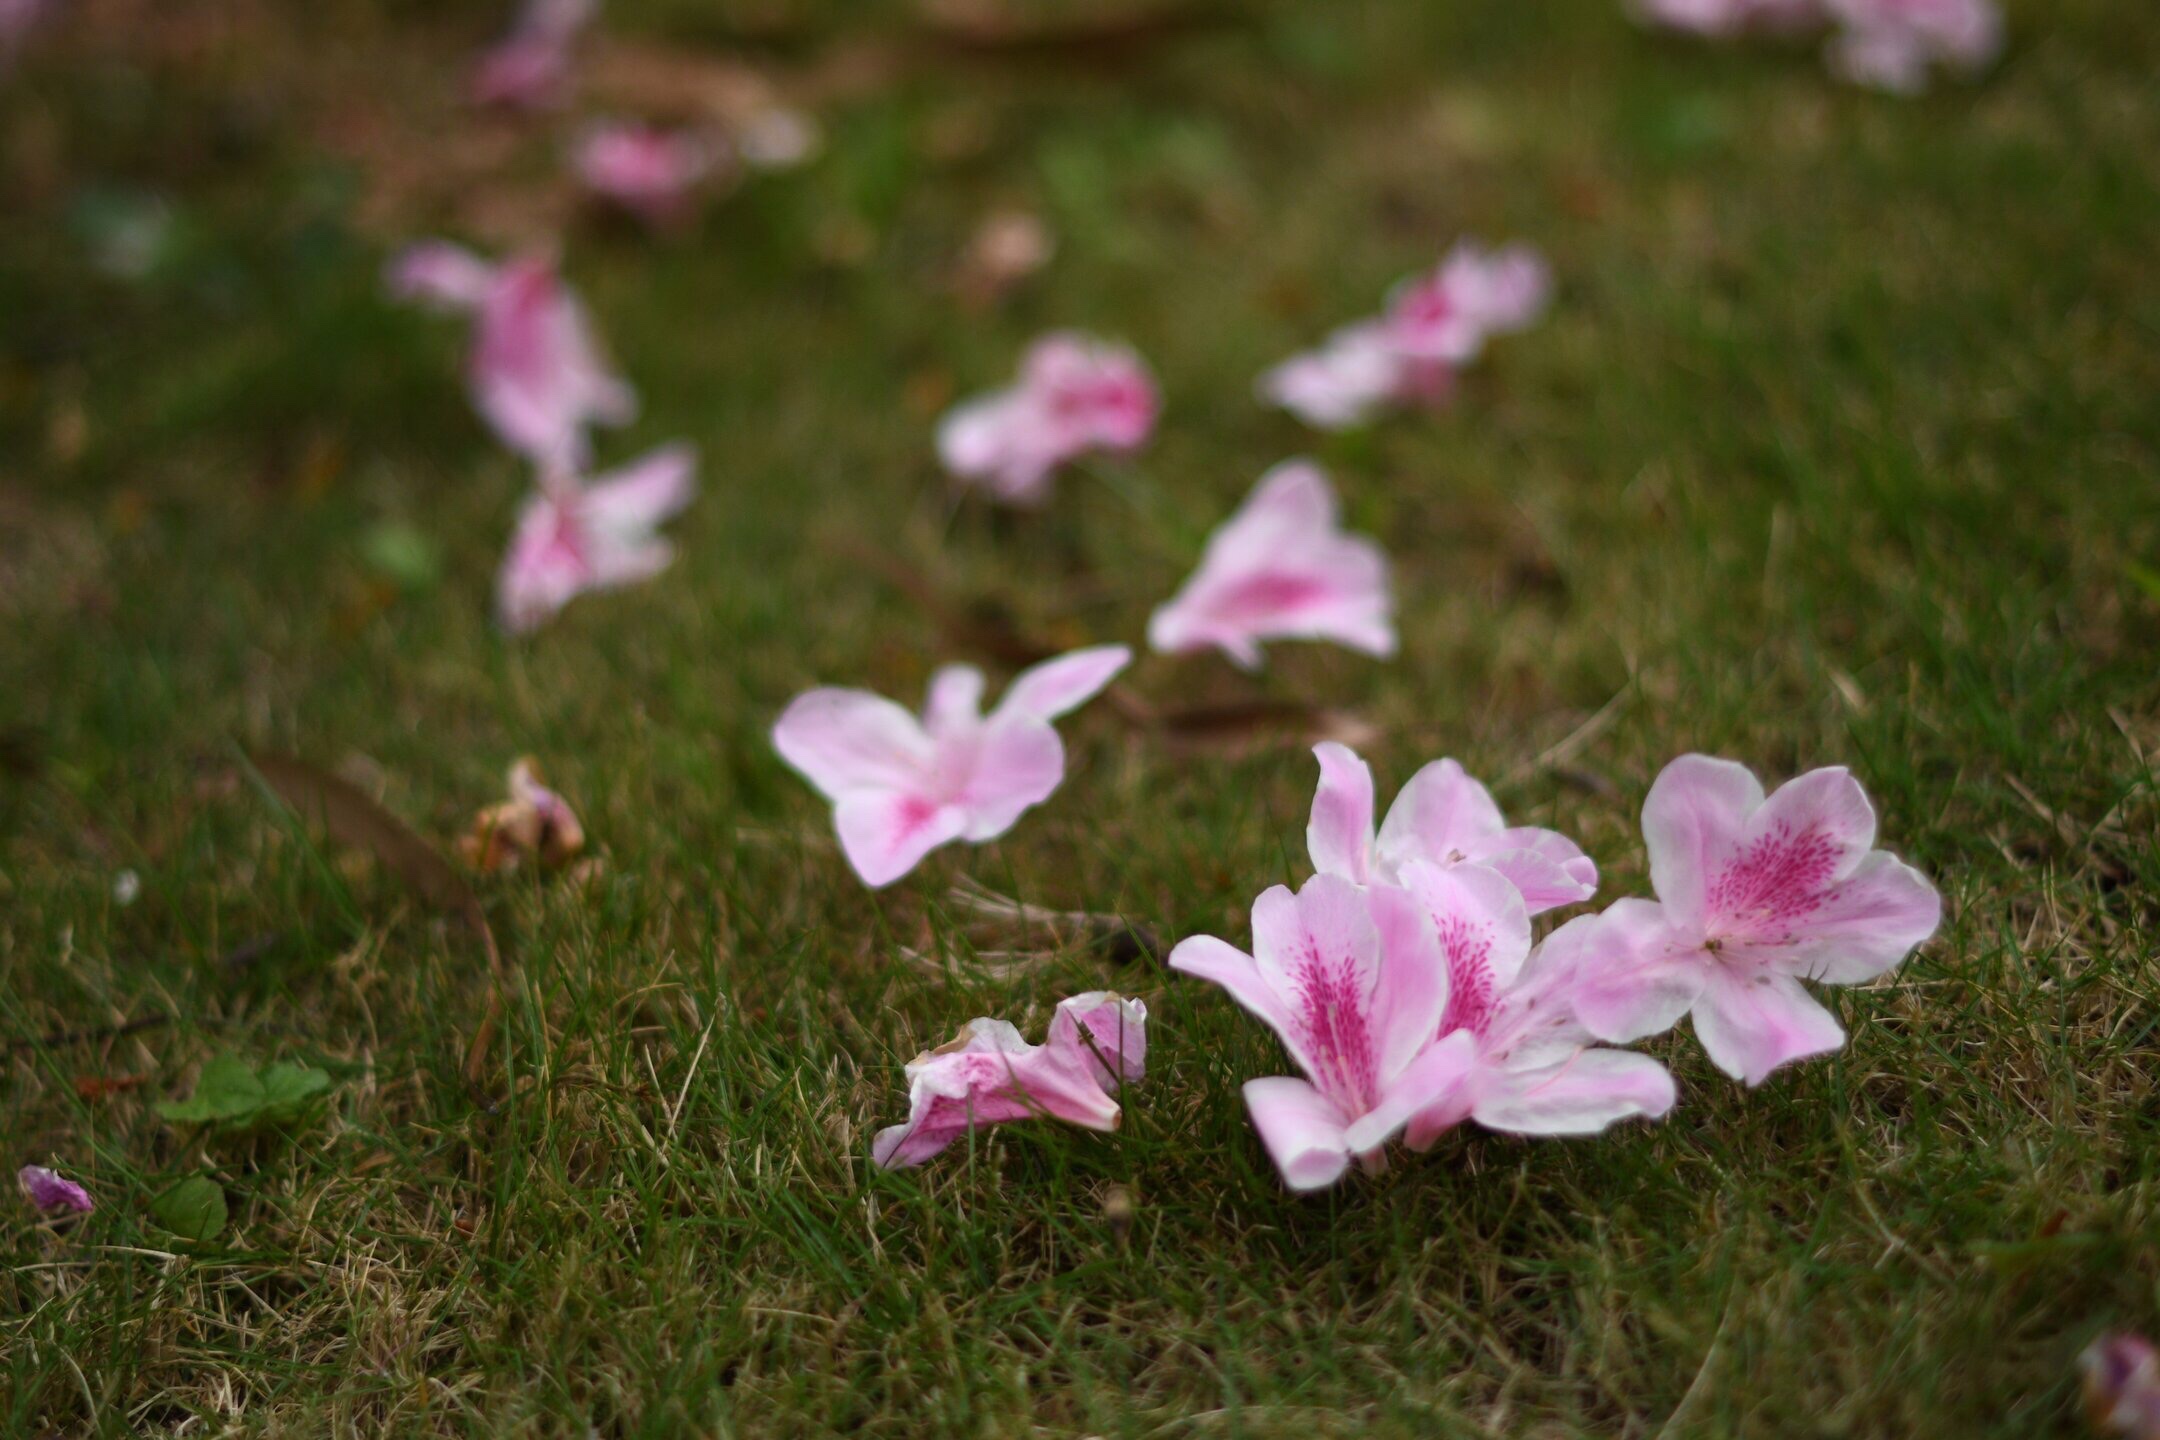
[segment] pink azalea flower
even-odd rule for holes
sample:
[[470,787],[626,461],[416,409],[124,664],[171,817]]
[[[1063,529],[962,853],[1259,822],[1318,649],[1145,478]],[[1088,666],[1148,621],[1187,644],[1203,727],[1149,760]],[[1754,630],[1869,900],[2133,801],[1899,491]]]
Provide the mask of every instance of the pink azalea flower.
[[24,1165],[18,1172],[18,1185],[32,1205],[41,1212],[67,1211],[87,1213],[94,1209],[94,1202],[88,1191],[78,1183],[66,1179],[50,1168],[34,1165]]
[[586,189],[656,227],[679,224],[688,212],[692,190],[714,170],[715,158],[710,148],[686,132],[671,132],[640,124],[612,123],[594,127],[585,134],[572,155],[572,168]]
[[574,46],[579,35],[598,14],[598,0],[527,0],[509,34],[481,56],[472,78],[472,94],[478,103],[532,109],[560,104],[565,97],[571,72]]
[[1432,272],[1411,278],[1394,289],[1384,315],[1338,329],[1319,350],[1295,356],[1264,373],[1257,384],[1260,397],[1319,429],[1339,429],[1359,424],[1385,405],[1439,405],[1453,394],[1457,370],[1477,357],[1490,337],[1529,327],[1549,303],[1552,277],[1543,259],[1528,246],[1515,245],[1488,252],[1473,242],[1463,241]]
[[1992,0],[1825,0],[1829,12],[1841,28],[1827,50],[1830,67],[1843,79],[1894,93],[1911,94],[1925,89],[1929,68],[1938,63],[1970,73],[1985,67],[2000,51],[2002,39],[2001,17]]
[[1488,253],[1471,241],[1459,242],[1436,269],[1397,288],[1383,321],[1391,347],[1404,357],[1458,367],[1476,357],[1490,336],[1526,329],[1542,313],[1550,297],[1550,269],[1533,249],[1519,244]]
[[879,888],[901,878],[933,850],[956,839],[979,844],[1005,834],[1025,811],[1047,799],[1063,780],[1064,750],[1051,722],[1093,698],[1130,662],[1129,648],[1113,645],[1078,650],[1020,673],[987,717],[980,710],[985,677],[971,665],[946,666],[933,677],[924,715],[919,719],[888,699],[862,690],[821,688],[796,697],[775,725],[773,740],[782,757],[835,805],[835,825],[843,853],[864,883]]
[[392,263],[388,281],[393,295],[446,309],[476,312],[478,321],[467,373],[476,405],[506,444],[546,468],[581,469],[588,459],[587,424],[626,424],[637,412],[636,394],[603,360],[581,305],[560,279],[551,260],[534,255],[493,266],[459,247],[439,241],[411,246]]
[[1579,1015],[1600,1038],[1621,1042],[1662,1031],[1692,1012],[1697,1035],[1715,1065],[1754,1087],[1782,1064],[1840,1048],[1845,1037],[1836,1019],[1801,986],[1802,979],[1835,985],[1858,984],[1888,971],[1933,934],[1940,920],[1941,898],[1921,873],[1874,846],[1876,817],[1860,784],[1842,767],[1818,769],[1790,781],[1767,798],[1752,772],[1730,761],[1689,754],[1666,766],[1646,798],[1642,819],[1658,901],[1621,900],[1583,932],[1610,960],[1574,997]]
[[654,533],[658,525],[684,508],[694,493],[695,451],[680,444],[663,447],[619,470],[583,482],[563,472],[543,473],[542,488],[525,503],[497,581],[499,622],[512,633],[530,633],[580,593],[620,587],[646,580],[666,569],[674,556],[671,544]]
[[1374,787],[1369,767],[1352,749],[1330,741],[1314,748],[1322,770],[1307,830],[1309,855],[1318,873],[1338,875],[1359,884],[1402,884],[1405,867],[1416,861],[1444,869],[1465,863],[1492,868],[1516,887],[1530,915],[1589,899],[1598,885],[1596,864],[1570,839],[1548,829],[1508,826],[1488,790],[1450,758],[1425,765],[1400,791],[1376,835]]
[[982,1017],[970,1022],[951,1043],[923,1053],[907,1065],[911,1112],[907,1122],[883,1129],[873,1142],[873,1162],[887,1169],[920,1165],[972,1129],[1041,1116],[1100,1131],[1115,1130],[1121,1114],[1113,1095],[1121,1086],[1144,1078],[1146,1006],[1109,992],[1091,992],[1059,1003],[1043,1046],[1030,1045],[1009,1022]]
[[1026,352],[1017,384],[957,405],[940,423],[937,440],[941,461],[957,480],[986,488],[994,498],[1012,505],[1037,505],[1046,499],[1054,471],[1089,451],[1130,452],[1145,443],[1159,414],[1159,397],[1149,372],[1134,351],[1064,331],[1039,338]]
[[1375,542],[1340,530],[1336,497],[1323,472],[1310,461],[1283,462],[1265,475],[1240,507],[1208,540],[1200,565],[1177,594],[1154,612],[1149,625],[1149,642],[1158,652],[1181,653],[1217,646],[1239,666],[1252,670],[1261,664],[1260,640],[1275,638],[1326,639],[1377,657],[1390,657],[1397,647],[1385,559]]
[[2086,1415],[2093,1427],[2135,1440],[2160,1440],[2160,1354],[2140,1335],[2120,1333],[2098,1337],[2079,1358]]

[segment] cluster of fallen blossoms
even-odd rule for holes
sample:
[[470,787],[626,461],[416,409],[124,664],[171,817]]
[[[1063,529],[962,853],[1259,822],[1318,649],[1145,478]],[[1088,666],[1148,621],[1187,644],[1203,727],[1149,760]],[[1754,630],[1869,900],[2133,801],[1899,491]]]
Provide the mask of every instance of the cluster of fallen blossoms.
[[1849,82],[1903,95],[1925,90],[1931,70],[1939,66],[1970,74],[1988,65],[2001,49],[2003,23],[1993,0],[1631,0],[1638,15],[1648,23],[1719,39],[1750,32],[1795,35],[1830,29],[1824,57],[1832,72]]
[[[1670,763],[1651,787],[1641,818],[1655,899],[1624,898],[1533,939],[1533,917],[1588,900],[1597,890],[1597,867],[1571,839],[1547,829],[1509,826],[1486,788],[1450,759],[1429,764],[1406,785],[1376,829],[1374,785],[1367,764],[1344,746],[1324,743],[1306,842],[1316,874],[1297,890],[1275,885],[1253,902],[1250,953],[1209,935],[1184,939],[1168,957],[1172,970],[1212,982],[1274,1030],[1302,1077],[1257,1077],[1243,1087],[1253,1124],[1288,1187],[1303,1192],[1335,1184],[1353,1164],[1377,1173],[1395,1139],[1420,1152],[1465,1121],[1517,1135],[1591,1135],[1627,1118],[1660,1119],[1676,1102],[1674,1079],[1659,1061],[1623,1048],[1689,1019],[1711,1063],[1753,1088],[1782,1066],[1841,1048],[1845,1031],[1803,983],[1857,985],[1891,970],[1937,929],[1941,900],[1924,876],[1875,844],[1876,816],[1859,783],[1842,767],[1810,771],[1766,795],[1753,773],[1733,762],[1690,754]],[[985,1018],[909,1065],[911,1119],[879,1134],[873,1157],[884,1165],[920,1163],[968,1128],[1041,1115],[1100,1130],[1116,1126],[1115,1084],[1141,1078],[1146,1011],[1136,1003],[1094,993],[1061,1004],[1045,1047],[1027,1047],[1009,1024]]]

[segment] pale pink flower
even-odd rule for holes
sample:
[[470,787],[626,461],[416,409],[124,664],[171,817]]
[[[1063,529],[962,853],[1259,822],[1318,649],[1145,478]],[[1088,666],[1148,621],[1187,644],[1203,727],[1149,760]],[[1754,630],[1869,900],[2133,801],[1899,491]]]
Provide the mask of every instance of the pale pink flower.
[[1265,372],[1257,383],[1260,397],[1319,429],[1340,429],[1358,424],[1388,405],[1439,405],[1453,394],[1457,371],[1477,357],[1492,336],[1528,328],[1550,303],[1551,275],[1543,259],[1529,246],[1511,245],[1489,252],[1474,242],[1462,241],[1431,271],[1397,285],[1382,316],[1336,330],[1319,350],[1297,355]]
[[668,445],[622,468],[587,481],[564,472],[543,472],[541,488],[525,503],[498,578],[498,616],[504,628],[516,634],[534,630],[580,593],[616,588],[646,580],[666,569],[673,559],[673,545],[653,532],[687,505],[694,492],[695,452],[689,445]]
[[879,1166],[894,1168],[920,1165],[972,1129],[1041,1116],[1100,1131],[1116,1130],[1121,1114],[1113,1095],[1121,1086],[1144,1078],[1146,1005],[1108,992],[1089,992],[1058,1004],[1044,1045],[1030,1045],[1009,1022],[987,1018],[974,1019],[952,1042],[920,1055],[906,1067],[910,1097],[910,1119],[878,1132],[871,1155]]
[[1930,67],[1939,64],[1969,73],[1979,71],[1995,58],[2002,44],[2001,16],[1992,0],[1824,0],[1829,13],[1840,27],[1826,52],[1831,69],[1843,79],[1894,93],[1910,94],[1925,90]]
[[546,256],[527,256],[494,266],[460,247],[443,242],[426,242],[407,248],[391,265],[388,285],[395,296],[478,315],[467,377],[478,408],[507,445],[545,467],[580,470],[588,459],[587,425],[627,423],[637,412],[636,394],[604,361],[584,311]]
[[2143,1336],[2126,1333],[2100,1336],[2079,1356],[2084,1405],[2092,1427],[2134,1440],[2160,1440],[2160,1355]]
[[1158,652],[1183,653],[1216,646],[1240,666],[1252,670],[1261,664],[1260,640],[1281,638],[1329,640],[1377,657],[1391,657],[1397,646],[1385,558],[1374,541],[1341,531],[1336,497],[1323,472],[1308,460],[1280,463],[1261,479],[1237,511],[1211,535],[1198,568],[1176,595],[1153,613],[1148,641]]
[[1026,353],[1016,385],[956,405],[940,423],[937,440],[941,460],[955,479],[986,489],[996,500],[1015,505],[1037,505],[1047,498],[1055,471],[1091,451],[1130,452],[1143,444],[1152,431],[1161,407],[1154,381],[1135,351],[1070,332],[1056,332],[1038,339]]
[[1662,1031],[1692,1012],[1697,1035],[1714,1064],[1753,1087],[1784,1063],[1840,1048],[1845,1036],[1836,1019],[1801,986],[1804,979],[1838,986],[1861,983],[1888,971],[1933,934],[1940,920],[1941,898],[1922,874],[1875,846],[1876,816],[1860,784],[1842,767],[1819,769],[1793,779],[1768,797],[1751,771],[1730,761],[1688,754],[1666,766],[1645,800],[1643,822],[1657,902],[1624,899],[1589,921],[1583,940],[1604,954],[1604,965],[1574,994],[1578,1014],[1600,1038],[1621,1042]]
[[715,171],[716,159],[713,150],[696,136],[635,123],[615,122],[594,126],[580,139],[572,155],[572,167],[581,183],[591,192],[633,214],[652,226],[679,224],[688,213],[694,188]]
[[1051,722],[1093,698],[1130,662],[1129,648],[1113,645],[1081,649],[1024,671],[1011,682],[997,707],[986,716],[980,710],[985,677],[971,665],[948,666],[933,675],[925,711],[920,719],[886,698],[858,689],[820,688],[796,697],[776,723],[772,739],[782,757],[835,805],[835,826],[843,852],[863,882],[877,888],[901,878],[933,850],[956,839],[980,844],[1006,833],[1025,811],[1047,799],[1063,780],[1064,748]]
[[1490,336],[1526,329],[1542,313],[1550,298],[1551,276],[1545,261],[1529,246],[1514,245],[1488,252],[1470,240],[1460,242],[1433,271],[1404,283],[1392,294],[1383,322],[1390,346],[1403,357],[1457,368],[1476,357]]
[[1750,30],[1789,31],[1820,23],[1822,19],[1822,0],[1634,0],[1632,7],[1637,17],[1646,23],[1707,36],[1726,37]]
[[48,1213],[63,1210],[86,1214],[94,1209],[94,1201],[86,1189],[77,1183],[64,1178],[50,1168],[34,1165],[24,1165],[18,1172],[18,1184],[27,1199],[39,1211]]
[[1369,766],[1347,746],[1327,741],[1314,749],[1322,771],[1306,831],[1310,858],[1318,873],[1339,875],[1360,884],[1401,884],[1405,868],[1414,861],[1445,868],[1468,863],[1492,868],[1516,886],[1530,915],[1590,899],[1597,887],[1597,866],[1573,841],[1554,831],[1532,827],[1508,827],[1489,791],[1451,758],[1428,763],[1401,789],[1376,835],[1374,786]]
[[1264,373],[1257,384],[1262,400],[1286,410],[1313,428],[1332,430],[1355,426],[1398,398],[1405,372],[1402,358],[1389,342],[1388,329],[1379,321],[1367,321],[1335,331],[1321,348],[1292,357]]
[[558,105],[565,99],[571,74],[574,46],[580,34],[598,14],[599,0],[527,0],[509,32],[479,58],[472,79],[472,95],[478,103],[531,109]]

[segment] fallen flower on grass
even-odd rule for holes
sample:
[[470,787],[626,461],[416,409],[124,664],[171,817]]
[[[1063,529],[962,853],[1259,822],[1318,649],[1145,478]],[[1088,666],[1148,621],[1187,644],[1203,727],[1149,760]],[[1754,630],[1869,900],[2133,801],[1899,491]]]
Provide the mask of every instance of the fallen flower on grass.
[[954,840],[982,843],[1005,833],[1026,810],[1048,798],[1063,779],[1065,755],[1052,721],[1090,700],[1130,662],[1130,649],[1117,645],[1086,648],[1034,666],[1014,678],[995,710],[981,714],[984,675],[971,665],[948,666],[934,675],[921,719],[884,697],[857,689],[821,688],[796,697],[776,723],[772,740],[783,759],[835,804],[835,824],[843,852],[863,882],[878,888],[901,878],[934,849]]
[[477,322],[467,369],[475,404],[506,445],[543,466],[576,471],[588,460],[587,425],[627,423],[637,412],[636,392],[605,363],[582,307],[546,256],[528,255],[497,265],[448,242],[432,241],[409,246],[392,263],[388,277],[391,294],[447,310],[474,312]]
[[1012,386],[962,403],[947,414],[938,427],[937,448],[947,470],[964,484],[980,486],[999,502],[1019,506],[1039,505],[1049,497],[1051,478],[1059,468],[1089,451],[1130,452],[1145,443],[1160,411],[1159,395],[1145,365],[1133,350],[1070,332],[1054,332],[1036,341],[1024,356],[1018,381]]
[[2135,1440],[2160,1440],[2160,1355],[2143,1336],[2118,1332],[2097,1338],[2079,1357],[2084,1406],[2088,1420],[2094,1429]]
[[2002,41],[2001,17],[1991,0],[1824,0],[1828,13],[1840,27],[1825,52],[1832,72],[1848,81],[1896,94],[1916,94],[1926,89],[1930,70],[1937,65],[1971,74],[1985,67],[1999,53]]
[[688,217],[696,187],[717,171],[718,156],[710,145],[688,132],[668,131],[639,123],[611,122],[594,126],[578,141],[570,160],[580,183],[590,192],[657,228],[677,226]]
[[667,445],[618,470],[585,481],[568,472],[543,470],[539,489],[524,505],[498,578],[499,622],[513,634],[533,631],[581,593],[616,588],[649,579],[669,567],[675,552],[670,542],[654,533],[659,525],[682,510],[694,494],[695,451],[686,444]]
[[1499,872],[1474,863],[1443,868],[1418,859],[1405,866],[1406,889],[1383,883],[1363,888],[1337,875],[1317,875],[1294,897],[1282,886],[1263,893],[1253,910],[1254,953],[1249,956],[1210,936],[1187,939],[1171,953],[1170,967],[1212,981],[1274,1029],[1309,1080],[1272,1078],[1250,1081],[1244,1089],[1255,1127],[1290,1188],[1302,1191],[1333,1184],[1355,1159],[1373,1173],[1384,1165],[1383,1147],[1399,1132],[1418,1151],[1467,1118],[1487,1128],[1531,1135],[1591,1135],[1625,1118],[1658,1118],[1670,1110],[1675,1093],[1670,1074],[1648,1057],[1602,1047],[1572,1015],[1567,999],[1582,951],[1572,944],[1532,951],[1528,917],[1518,890]]
[[17,1172],[18,1185],[33,1207],[43,1213],[63,1212],[88,1213],[94,1209],[94,1200],[83,1186],[61,1176],[51,1168],[35,1165],[25,1165]]
[[1456,372],[1479,356],[1490,337],[1528,328],[1546,308],[1552,287],[1549,269],[1535,250],[1519,244],[1488,251],[1473,242],[1460,242],[1433,270],[1397,285],[1382,315],[1337,329],[1318,350],[1295,356],[1262,374],[1257,387],[1263,400],[1286,409],[1317,429],[1341,429],[1361,422],[1385,404],[1440,404],[1454,392]]
[[480,57],[473,74],[470,90],[477,103],[531,109],[560,105],[567,95],[576,40],[598,15],[599,0],[527,0],[508,34]]
[[1336,497],[1323,471],[1307,460],[1281,463],[1265,475],[1236,512],[1209,538],[1200,565],[1181,590],[1150,617],[1149,642],[1158,652],[1183,653],[1216,646],[1241,668],[1257,669],[1263,661],[1259,641],[1278,638],[1329,640],[1377,657],[1390,657],[1397,648],[1385,558],[1374,541],[1341,531]]
[[1618,958],[1575,995],[1578,1014],[1601,1039],[1622,1042],[1661,1032],[1689,1013],[1706,1052],[1720,1069],[1754,1087],[1784,1063],[1839,1049],[1846,1036],[1835,1018],[1801,986],[1803,980],[1833,985],[1861,984],[1891,969],[1934,933],[1940,921],[1941,899],[1924,875],[1875,845],[1876,815],[1858,781],[1843,767],[1820,768],[1789,781],[1767,797],[1753,773],[1732,761],[1691,754],[1671,762],[1655,781],[1643,807],[1642,823],[1657,901],[1622,900],[1594,919],[1599,944]]
[[953,1041],[917,1056],[908,1066],[910,1119],[878,1132],[871,1156],[880,1167],[899,1168],[922,1164],[972,1129],[1041,1116],[1100,1131],[1116,1130],[1121,1114],[1113,1095],[1120,1087],[1145,1077],[1146,1005],[1108,992],[1090,992],[1059,1003],[1043,1045],[1030,1045],[1010,1022],[985,1017],[970,1022]]
[[457,840],[457,851],[467,864],[486,874],[515,869],[528,858],[550,871],[574,859],[584,848],[585,836],[577,816],[564,797],[542,783],[536,760],[521,756],[511,766],[507,775],[508,801],[484,808],[476,815],[471,831]]
[[1418,861],[1443,868],[1466,863],[1492,867],[1520,891],[1529,915],[1590,899],[1597,887],[1597,867],[1575,842],[1554,831],[1532,827],[1508,827],[1489,791],[1451,758],[1428,763],[1400,790],[1376,836],[1374,789],[1370,768],[1353,750],[1341,744],[1323,743],[1313,750],[1322,770],[1307,829],[1309,856],[1318,873],[1339,875],[1360,884],[1401,884],[1404,867]]

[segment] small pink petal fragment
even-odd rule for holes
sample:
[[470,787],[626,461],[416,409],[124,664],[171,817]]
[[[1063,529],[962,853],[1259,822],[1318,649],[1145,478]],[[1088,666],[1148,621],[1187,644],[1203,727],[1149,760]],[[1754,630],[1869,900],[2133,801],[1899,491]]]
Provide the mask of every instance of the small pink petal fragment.
[[572,169],[586,190],[658,228],[679,225],[687,218],[696,187],[716,171],[716,156],[708,145],[692,135],[634,123],[616,122],[594,126],[578,143],[572,155]]
[[1939,66],[1969,74],[1985,68],[1999,53],[2002,43],[2001,16],[1992,0],[1824,0],[1830,15],[1841,27],[1827,50],[1829,66],[1841,79],[1896,94],[1914,94],[1926,89],[1931,68]]
[[576,41],[598,14],[598,0],[528,0],[508,34],[479,58],[470,85],[476,103],[535,110],[559,105],[567,98]]
[[2080,1355],[2079,1365],[2086,1418],[2096,1430],[2134,1440],[2160,1440],[2160,1353],[2142,1336],[2125,1332],[2100,1336]]
[[44,1213],[60,1211],[87,1213],[94,1209],[94,1202],[88,1191],[80,1184],[64,1178],[50,1168],[36,1165],[25,1165],[18,1172],[18,1185],[33,1207]]
[[1045,1045],[1030,1045],[1010,1023],[985,1017],[972,1021],[951,1043],[920,1055],[908,1065],[910,1119],[876,1135],[871,1157],[881,1167],[898,1168],[923,1164],[972,1129],[1043,1116],[1097,1131],[1116,1130],[1121,1112],[1111,1094],[1121,1082],[1138,1081],[1144,1070],[1146,1006],[1108,992],[1093,992],[1061,1003]]
[[1180,591],[1151,616],[1148,640],[1159,653],[1186,653],[1215,646],[1241,667],[1255,670],[1262,662],[1260,642],[1267,639],[1325,639],[1382,659],[1394,655],[1397,643],[1386,560],[1375,542],[1340,529],[1336,497],[1323,471],[1309,461],[1290,461],[1271,470],[1209,540],[1199,566]]
[[1046,501],[1056,470],[1090,452],[1129,453],[1143,445],[1153,430],[1160,408],[1158,392],[1147,368],[1132,350],[1069,332],[1055,332],[1036,341],[1024,356],[1016,385],[961,403],[939,424],[938,449],[945,468],[962,484],[982,488],[1001,503],[1030,507]]

